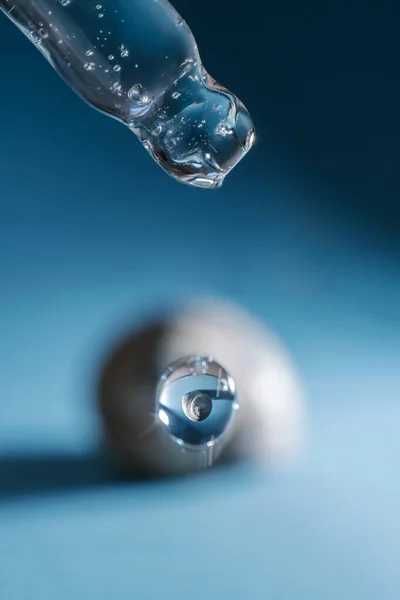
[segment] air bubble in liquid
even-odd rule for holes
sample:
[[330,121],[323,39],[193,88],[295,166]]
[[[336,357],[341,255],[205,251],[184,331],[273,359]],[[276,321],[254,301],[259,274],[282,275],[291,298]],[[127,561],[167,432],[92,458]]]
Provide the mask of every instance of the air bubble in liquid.
[[[128,97],[131,101],[131,112],[135,116],[146,111],[151,104],[152,100],[150,96],[145,91],[141,84],[136,84],[128,91]],[[158,128],[157,124],[154,129],[157,130]]]
[[120,56],[123,58],[125,58],[129,56],[129,52],[127,48],[123,45],[122,45],[120,49]]
[[110,88],[110,90],[113,94],[117,94],[118,96],[122,96],[122,87],[120,83],[118,82],[114,82]]
[[40,45],[42,42],[42,40],[38,32],[36,31],[31,31],[29,34],[29,38],[35,46],[36,45]]
[[180,445],[192,450],[203,450],[212,446],[226,436],[232,424],[236,410],[238,406],[234,382],[225,369],[211,357],[205,356],[195,356],[181,359],[170,366],[161,377],[157,392],[156,405],[156,413],[160,422],[170,436]]
[[216,134],[225,137],[229,135],[233,135],[234,131],[232,127],[227,123],[219,123],[216,129]]

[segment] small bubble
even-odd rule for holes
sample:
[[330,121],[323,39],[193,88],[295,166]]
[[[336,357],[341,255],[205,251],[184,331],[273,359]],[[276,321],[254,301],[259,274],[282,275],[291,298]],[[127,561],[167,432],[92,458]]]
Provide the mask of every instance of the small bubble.
[[182,19],[178,19],[178,22],[177,20],[176,24],[178,27],[182,27],[184,25],[184,21]]
[[123,59],[124,58],[129,56],[129,52],[127,48],[123,45],[121,45],[120,52],[121,50],[120,55]]
[[93,71],[95,68],[95,63],[91,62],[87,62],[83,64],[85,70],[89,71]]
[[71,1],[72,0],[61,0],[61,6],[65,7],[69,5]]
[[154,135],[156,136],[160,135],[163,129],[162,125],[158,124],[154,130]]
[[104,13],[99,13],[98,16],[99,20],[100,19],[104,17]]
[[93,50],[87,50],[85,54],[88,57],[92,56],[94,54]]
[[140,84],[136,84],[132,86],[128,92],[128,98],[135,104],[140,106],[144,106],[150,103],[151,99],[146,93],[142,85]]
[[216,134],[225,137],[229,135],[233,135],[234,132],[232,128],[229,127],[225,124],[221,123],[217,126],[216,130]]
[[122,89],[121,84],[117,83],[119,82],[114,82],[111,87],[110,90],[111,92],[120,95],[118,96],[122,95]]
[[172,94],[172,98],[174,99],[178,99],[181,95],[181,93],[179,92],[175,92]]
[[120,72],[121,70],[121,66],[119,64],[115,64],[117,65],[114,65],[113,70],[117,72]]
[[143,144],[144,148],[148,151],[151,151],[151,145],[149,141],[145,140],[144,142],[143,140]]
[[42,28],[38,30],[38,32],[41,38],[44,39],[48,38],[48,32],[43,28]]
[[102,5],[101,4],[97,4],[96,7],[97,10],[101,10],[102,9]]
[[110,61],[116,60],[115,59],[114,55],[109,55],[108,58]]
[[135,68],[138,68],[139,66],[139,64],[135,64]]
[[32,41],[35,45],[40,45],[42,40],[36,31],[31,31],[29,35]]
[[223,107],[219,104],[214,104],[212,108],[212,110],[215,112],[217,112]]

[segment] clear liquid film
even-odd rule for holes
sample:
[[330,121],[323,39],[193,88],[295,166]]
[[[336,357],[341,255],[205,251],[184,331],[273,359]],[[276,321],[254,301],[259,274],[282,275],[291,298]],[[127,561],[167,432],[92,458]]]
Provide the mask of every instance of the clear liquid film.
[[212,79],[202,65],[197,46],[189,28],[172,6],[165,0],[0,0],[0,8],[29,38],[44,55],[64,80],[84,99],[95,108],[117,119],[129,127],[139,138],[148,152],[169,175],[184,183],[206,188],[219,187],[226,175],[252,147],[255,137],[253,123],[245,107],[235,96]]

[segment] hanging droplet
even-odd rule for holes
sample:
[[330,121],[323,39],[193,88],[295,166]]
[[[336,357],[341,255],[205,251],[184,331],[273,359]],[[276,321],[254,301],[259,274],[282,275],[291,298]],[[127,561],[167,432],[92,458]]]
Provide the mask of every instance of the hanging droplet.
[[164,373],[161,378],[157,393],[157,414],[160,421],[174,441],[180,445],[199,450],[216,443],[228,430],[233,420],[235,412],[238,407],[234,382],[224,368],[211,357],[203,356],[192,356],[178,361],[170,366]]

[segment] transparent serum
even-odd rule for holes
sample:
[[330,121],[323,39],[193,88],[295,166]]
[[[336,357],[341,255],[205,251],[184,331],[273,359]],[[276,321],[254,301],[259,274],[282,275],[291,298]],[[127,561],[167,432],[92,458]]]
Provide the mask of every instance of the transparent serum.
[[161,377],[156,396],[156,414],[160,424],[164,427],[165,431],[171,439],[185,450],[200,453],[207,459],[205,466],[211,465],[213,460],[213,449],[215,445],[227,440],[238,405],[234,381],[223,367],[210,356],[191,356],[179,360],[168,367]]
[[180,182],[203,188],[219,187],[226,176],[251,148],[255,140],[254,126],[249,113],[237,97],[214,81],[203,67],[194,38],[188,26],[167,0],[0,0],[0,8],[37,47],[71,88],[96,109],[120,121],[136,134],[148,152],[165,171]]

